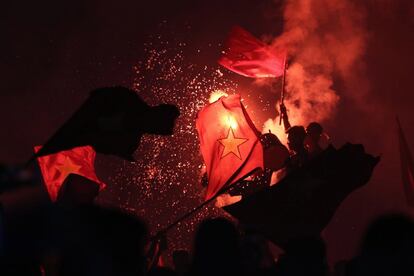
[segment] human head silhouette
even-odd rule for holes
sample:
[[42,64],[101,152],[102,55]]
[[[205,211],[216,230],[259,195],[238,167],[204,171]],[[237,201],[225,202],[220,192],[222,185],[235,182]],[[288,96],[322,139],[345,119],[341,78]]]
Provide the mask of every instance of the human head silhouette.
[[287,130],[287,135],[289,149],[293,150],[295,152],[300,152],[304,150],[304,141],[306,136],[306,132],[303,126],[293,126]]

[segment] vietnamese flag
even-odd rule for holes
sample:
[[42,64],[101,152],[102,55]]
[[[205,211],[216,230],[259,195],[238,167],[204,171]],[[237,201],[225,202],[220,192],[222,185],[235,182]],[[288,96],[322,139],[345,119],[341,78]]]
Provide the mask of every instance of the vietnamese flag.
[[235,26],[231,31],[226,42],[226,48],[218,62],[221,65],[231,71],[244,76],[253,78],[276,77],[282,76],[284,72],[286,53],[282,53],[276,54],[271,51],[270,47],[239,26]]
[[230,185],[236,182],[242,177],[257,168],[263,168],[263,149],[258,137],[260,134],[249,117],[240,100],[240,95],[231,95],[227,97],[222,97],[217,101],[206,106],[197,115],[196,125],[199,135],[201,152],[207,169],[208,183],[206,195],[206,200],[210,199],[218,193],[226,184]]
[[[61,151],[57,153],[44,156],[37,158],[47,190],[52,201],[56,201],[60,189],[63,183],[69,174],[77,174],[97,183],[102,190],[106,185],[97,178],[95,171],[94,164],[96,153],[91,146],[83,146],[81,147],[77,147],[70,150]],[[41,148],[41,146],[35,146],[35,152],[38,152]]]

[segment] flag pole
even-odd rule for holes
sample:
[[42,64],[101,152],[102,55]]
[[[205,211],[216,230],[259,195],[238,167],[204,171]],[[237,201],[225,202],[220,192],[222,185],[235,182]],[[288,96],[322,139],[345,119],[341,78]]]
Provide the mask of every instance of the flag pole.
[[224,188],[215,195],[189,211],[177,219],[169,225],[163,229],[161,230],[153,237],[154,239],[164,234],[170,230],[178,224],[187,218],[213,201],[219,196],[225,193],[234,187],[244,179],[256,172],[260,168],[256,168],[241,177],[238,182],[237,181],[234,185],[230,185],[232,181],[232,179],[230,179],[225,183]]
[[[212,202],[213,201],[219,196],[225,193],[240,183],[241,183],[241,181],[254,173],[259,170],[259,168],[255,168],[240,178],[238,182],[237,181],[234,185],[230,185],[233,179],[231,178],[225,183],[224,188],[220,190],[217,194],[192,209],[163,229],[157,232],[157,234],[150,239],[152,246],[151,251],[155,250],[156,244],[156,243],[160,241],[160,238],[173,228],[178,224],[186,219],[196,212]],[[160,258],[158,257],[160,256],[152,256],[152,264],[149,266],[152,267],[155,263],[156,259]],[[157,253],[160,254],[160,252]]]
[[[287,55],[285,55],[284,62],[284,68],[282,80],[281,96],[280,99],[282,105],[284,103],[285,89],[285,80],[286,76],[287,62]],[[282,112],[280,112],[280,116],[279,125],[281,125],[282,121]]]

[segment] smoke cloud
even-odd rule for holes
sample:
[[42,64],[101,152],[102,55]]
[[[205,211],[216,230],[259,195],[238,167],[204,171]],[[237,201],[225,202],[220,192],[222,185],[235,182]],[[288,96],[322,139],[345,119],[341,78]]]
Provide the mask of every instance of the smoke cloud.
[[[365,12],[363,8],[350,0],[287,0],[284,7],[284,32],[272,42],[273,51],[288,50],[289,65],[286,77],[286,87],[285,104],[287,108],[290,121],[292,125],[306,125],[312,121],[325,122],[334,117],[337,105],[340,99],[339,93],[334,89],[334,80],[342,82],[345,89],[352,89],[354,84],[363,81],[359,79],[364,68],[363,57],[368,39],[368,34],[365,21]],[[285,138],[283,127],[279,125],[279,117],[265,121],[263,132],[267,132],[269,129],[283,139]],[[367,84],[360,84],[366,90]],[[278,109],[279,101],[275,107]]]

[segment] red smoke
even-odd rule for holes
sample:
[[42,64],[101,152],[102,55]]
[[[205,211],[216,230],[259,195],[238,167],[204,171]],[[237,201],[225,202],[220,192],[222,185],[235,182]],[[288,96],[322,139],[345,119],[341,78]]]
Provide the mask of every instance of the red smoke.
[[[361,78],[361,71],[364,67],[362,58],[364,54],[368,37],[368,32],[366,28],[364,9],[351,1],[337,0],[287,0],[284,9],[284,32],[273,41],[272,45],[275,52],[287,48],[290,62],[286,78],[286,92],[285,104],[288,110],[290,120],[292,125],[305,125],[313,121],[324,122],[334,117],[337,105],[340,99],[338,93],[333,86],[334,78],[343,82],[346,87],[350,87]],[[273,130],[279,137],[284,138],[282,126],[278,125],[279,117],[267,121],[264,126],[264,131]]]

